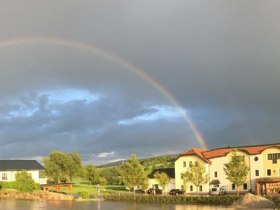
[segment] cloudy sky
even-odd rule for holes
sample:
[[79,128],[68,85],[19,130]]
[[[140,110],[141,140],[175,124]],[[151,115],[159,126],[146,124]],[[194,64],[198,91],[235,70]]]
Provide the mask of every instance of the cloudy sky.
[[211,148],[228,146],[273,143],[280,142],[280,18],[280,1],[251,0],[247,1],[153,0],[83,0],[37,1],[33,0],[19,1],[1,1],[0,6],[0,141],[0,159],[15,159],[40,158],[46,156],[53,150],[69,151],[78,151],[82,156],[84,161],[100,164],[129,157],[133,152],[140,157],[177,153],[192,147],[205,147]]

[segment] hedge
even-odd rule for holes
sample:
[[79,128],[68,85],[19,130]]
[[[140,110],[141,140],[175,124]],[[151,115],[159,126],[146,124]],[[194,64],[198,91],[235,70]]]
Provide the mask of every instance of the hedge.
[[104,199],[106,200],[121,201],[119,200],[126,201],[146,202],[163,203],[167,203],[186,204],[184,203],[193,204],[201,204],[220,205],[229,205],[238,200],[241,197],[228,195],[224,196],[183,196],[157,195],[135,195],[135,198],[132,194],[120,193],[107,193],[103,195]]
[[266,198],[273,201],[273,203],[274,201],[276,205],[280,210],[280,196],[267,196]]
[[[230,205],[237,201],[240,197],[234,195],[212,196],[181,196],[159,195],[142,195],[144,194],[139,195],[139,194],[134,197],[133,194],[129,193],[107,193],[102,195],[105,200],[120,201],[125,201],[146,202],[163,203],[184,204],[197,204],[218,205]],[[280,209],[280,196],[267,196],[266,198],[275,202],[276,206]]]

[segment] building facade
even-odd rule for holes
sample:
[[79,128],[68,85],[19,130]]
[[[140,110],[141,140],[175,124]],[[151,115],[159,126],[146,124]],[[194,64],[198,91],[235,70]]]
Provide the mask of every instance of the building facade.
[[[236,186],[228,180],[224,171],[224,165],[230,161],[233,149],[237,149],[237,155],[243,156],[246,163],[250,168],[247,179],[239,189],[240,192],[247,192],[250,190],[254,191],[259,194],[276,194],[280,193],[280,144],[272,144],[268,145],[261,145],[242,147],[228,148],[219,148],[210,150],[192,149],[182,152],[175,162],[175,180],[176,188],[183,189],[188,193],[192,193],[197,191],[200,193],[209,193],[209,190],[213,187],[222,187],[229,193],[234,193],[236,190]],[[209,179],[208,182],[202,185],[197,189],[191,182],[187,183],[183,183],[182,175],[188,168],[190,163],[194,163],[195,161],[203,165],[207,174]]]
[[24,170],[27,171],[35,182],[40,184],[44,184],[40,178],[39,173],[40,171],[45,170],[43,166],[38,162],[35,160],[0,160],[0,181],[7,182],[15,181],[15,177],[17,173]]

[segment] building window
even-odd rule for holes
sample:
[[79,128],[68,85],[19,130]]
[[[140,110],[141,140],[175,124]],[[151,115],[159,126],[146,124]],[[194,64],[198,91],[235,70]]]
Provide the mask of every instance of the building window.
[[271,169],[267,169],[267,176],[271,176]]
[[243,186],[243,190],[247,190],[247,183],[244,183]]
[[193,186],[191,184],[190,186],[190,190],[192,193],[193,189]]
[[235,184],[232,184],[232,190],[235,190]]
[[268,160],[272,160],[272,154],[268,154]]
[[199,186],[199,191],[202,191],[202,185]]
[[273,165],[274,164],[277,164],[277,160],[280,159],[280,153],[271,153],[273,154],[268,154],[268,157],[267,155],[268,160],[272,160]]
[[258,157],[256,157],[255,156],[254,161],[258,161]]
[[189,161],[189,168],[192,164],[192,161]]
[[255,170],[255,176],[259,176],[259,170]]
[[2,173],[2,180],[7,180],[7,173]]
[[215,177],[219,176],[217,175],[217,171],[214,172],[214,177]]
[[183,161],[183,167],[186,167],[186,161]]

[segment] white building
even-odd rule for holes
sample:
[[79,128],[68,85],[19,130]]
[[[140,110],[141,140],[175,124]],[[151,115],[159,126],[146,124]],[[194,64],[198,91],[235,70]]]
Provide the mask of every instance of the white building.
[[40,164],[40,163],[35,160],[0,160],[0,181],[7,182],[15,181],[15,175],[19,172],[24,170],[28,172],[36,183],[43,184],[42,181],[39,176],[39,172],[46,169]]
[[177,160],[175,162],[175,177],[176,189],[184,188],[187,193],[193,193],[196,191],[195,187],[191,182],[187,183],[183,183],[183,180],[181,176],[188,168],[190,163],[197,162],[204,166],[209,178],[208,182],[200,186],[199,185],[198,193],[208,193],[211,188],[215,186],[223,187],[229,193],[234,193],[236,190],[236,186],[228,180],[224,171],[224,165],[230,161],[233,149],[237,150],[237,155],[243,156],[246,163],[249,167],[249,171],[246,182],[244,182],[242,186],[239,187],[239,191],[244,192],[251,190],[255,191],[258,194],[280,194],[280,143],[274,144],[258,145],[238,147],[230,148],[231,147],[212,149],[213,150],[195,149],[190,149],[181,153]]

